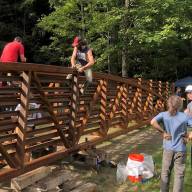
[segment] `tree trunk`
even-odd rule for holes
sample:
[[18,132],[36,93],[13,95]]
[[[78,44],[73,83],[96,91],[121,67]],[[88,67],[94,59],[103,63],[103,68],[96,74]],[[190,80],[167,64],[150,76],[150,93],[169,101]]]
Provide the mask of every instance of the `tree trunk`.
[[122,52],[122,77],[128,77],[127,70],[126,56],[126,52],[125,47]]
[[[122,51],[122,77],[128,77],[127,68],[127,51],[125,47],[124,47]],[[128,8],[129,6],[129,0],[125,0],[125,7]],[[127,20],[128,19],[124,18],[124,26],[126,29],[127,25]]]

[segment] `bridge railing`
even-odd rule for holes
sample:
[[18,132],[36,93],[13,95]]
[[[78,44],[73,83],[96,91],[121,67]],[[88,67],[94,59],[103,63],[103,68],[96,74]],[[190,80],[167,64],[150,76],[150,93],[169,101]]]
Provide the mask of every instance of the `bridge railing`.
[[[0,63],[0,162],[7,165],[4,169],[0,170],[0,180],[13,177],[61,158],[70,153],[90,146],[116,136],[148,124],[152,116],[165,109],[166,101],[169,95],[172,93],[173,87],[171,83],[150,80],[136,79],[127,79],[112,75],[99,73],[94,73],[93,83],[89,85],[84,93],[79,92],[85,81],[85,77],[79,76],[78,73],[69,68],[47,65],[15,63]],[[45,149],[45,154],[38,155],[38,150]],[[68,74],[72,74],[71,79],[66,78]]]

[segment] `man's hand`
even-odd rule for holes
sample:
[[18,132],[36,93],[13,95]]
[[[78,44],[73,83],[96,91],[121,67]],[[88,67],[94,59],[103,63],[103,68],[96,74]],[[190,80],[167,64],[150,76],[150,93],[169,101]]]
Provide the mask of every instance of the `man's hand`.
[[80,64],[77,64],[74,66],[76,70],[77,70],[82,67]]
[[27,60],[25,56],[24,55],[20,55],[21,62],[26,63]]
[[77,67],[74,65],[72,65],[71,68],[74,69]]
[[77,69],[78,71],[78,72],[82,73],[84,70],[84,68],[82,67]]
[[171,140],[172,136],[171,138],[171,135],[165,132],[163,134],[163,138],[167,140]]

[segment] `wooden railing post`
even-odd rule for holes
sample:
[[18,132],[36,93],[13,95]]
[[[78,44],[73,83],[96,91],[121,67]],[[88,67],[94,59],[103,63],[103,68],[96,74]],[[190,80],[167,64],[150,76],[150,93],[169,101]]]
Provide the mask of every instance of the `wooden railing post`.
[[148,118],[149,115],[152,115],[153,107],[153,96],[151,92],[152,92],[153,86],[153,82],[154,81],[150,80],[148,82],[149,87],[148,85],[149,89],[149,93],[146,100],[144,107],[144,112]]
[[107,135],[108,126],[107,115],[106,109],[107,107],[107,81],[105,80],[100,80],[102,81],[101,83],[102,87],[101,85],[101,91],[100,95],[101,94],[100,113],[100,117],[101,123],[100,121],[101,130],[101,134],[103,135]]
[[[169,92],[173,91],[169,89],[169,82],[166,82],[165,89],[165,98],[167,102],[168,99],[170,94],[169,93]],[[171,94],[173,94],[172,92]]]
[[122,107],[122,111],[121,109],[123,120],[124,126],[122,126],[126,129],[128,125],[128,86],[125,84],[123,84],[122,89],[123,87],[122,97],[121,105]]
[[[158,99],[157,100],[154,110],[155,113],[160,109],[164,108],[164,106],[162,102],[162,98],[160,98]],[[158,94],[162,97],[162,82],[160,81],[158,81]]]
[[[23,72],[22,75],[21,91],[20,96],[20,107],[18,121],[19,126],[16,129],[17,136],[16,151],[16,158],[19,162],[20,167],[24,167],[25,159],[27,154],[25,154],[25,141],[26,137],[27,121],[28,111],[30,96],[31,75],[31,72]],[[27,160],[29,160],[28,158]]]
[[137,115],[138,115],[140,120],[143,118],[142,115],[143,114],[142,109],[142,89],[140,88],[142,85],[142,79],[140,78],[138,78],[138,85],[139,87],[137,89],[138,96],[137,101],[137,111],[138,111]]
[[69,129],[72,145],[73,145],[78,142],[78,141],[80,137],[81,129],[80,131],[81,127],[79,128],[76,127],[76,122],[78,109],[79,103],[79,85],[78,80],[79,82],[78,74],[76,73],[74,73],[72,77],[72,95],[71,99],[70,116],[70,120]]
[[[133,97],[132,101],[130,101],[131,103],[130,110],[129,108],[129,113],[130,115],[134,113],[134,109],[136,108],[136,115],[139,115],[137,114],[141,115],[141,114],[139,114],[137,110],[139,109],[140,112],[141,110],[141,103],[138,105],[138,99],[141,95],[140,90],[142,88],[139,88],[140,85],[141,87],[141,79],[137,79],[137,83],[138,87],[137,86],[136,90]],[[140,101],[141,102],[141,98]]]

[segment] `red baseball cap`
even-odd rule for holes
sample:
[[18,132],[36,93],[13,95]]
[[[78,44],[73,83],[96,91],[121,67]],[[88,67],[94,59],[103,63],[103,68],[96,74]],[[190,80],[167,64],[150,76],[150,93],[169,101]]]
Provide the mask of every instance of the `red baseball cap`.
[[80,38],[77,36],[76,36],[73,41],[72,46],[75,47],[79,45]]

